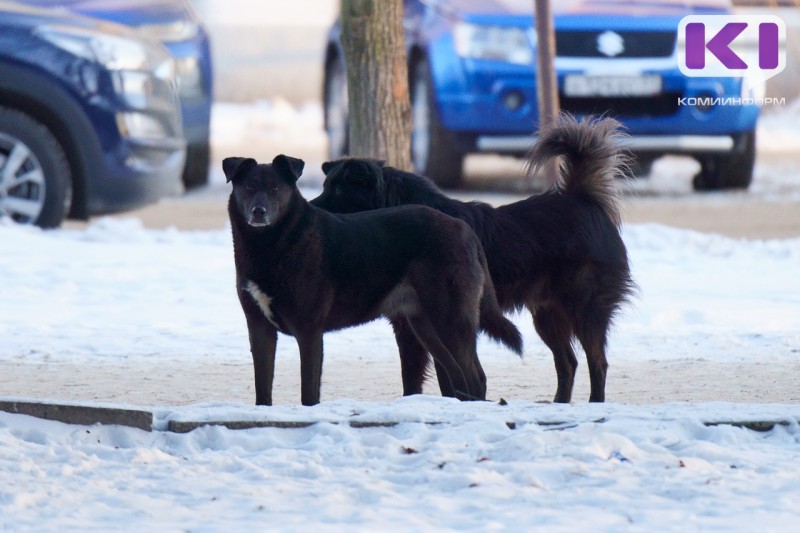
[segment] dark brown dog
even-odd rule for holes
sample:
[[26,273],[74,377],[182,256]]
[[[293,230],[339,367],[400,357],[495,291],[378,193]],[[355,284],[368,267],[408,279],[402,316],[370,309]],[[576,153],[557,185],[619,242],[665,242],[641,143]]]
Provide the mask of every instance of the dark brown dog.
[[279,154],[271,164],[257,164],[254,159],[236,157],[223,160],[224,173],[233,186],[229,202],[239,298],[246,317],[255,374],[256,404],[271,405],[277,331],[296,337],[301,357],[301,400],[304,406],[319,403],[323,353],[323,333],[369,322],[383,315],[405,326],[415,342],[431,353],[442,374],[438,378],[444,394],[466,400],[485,399],[485,376],[476,354],[476,337],[479,325],[521,353],[521,338],[518,330],[502,316],[479,240],[467,224],[426,207],[413,206],[353,215],[335,215],[309,205],[295,186],[305,164],[300,160]]
[[[607,365],[606,350],[607,334],[614,314],[627,299],[635,287],[630,275],[626,249],[620,235],[615,182],[625,165],[615,142],[618,123],[610,119],[579,122],[564,116],[559,124],[540,133],[539,141],[529,155],[529,161],[541,163],[554,156],[564,156],[559,184],[552,191],[497,208],[478,202],[465,203],[447,197],[427,178],[386,166],[382,162],[365,159],[346,159],[322,164],[326,176],[323,193],[310,203],[333,212],[350,213],[409,204],[427,205],[466,222],[474,229],[483,244],[501,308],[509,311],[527,308],[532,315],[536,331],[553,353],[558,380],[555,402],[570,402],[577,363],[572,342],[576,336],[586,352],[591,382],[590,401],[604,402]],[[394,326],[404,372],[406,392],[419,391],[429,358],[424,349],[405,328]]]

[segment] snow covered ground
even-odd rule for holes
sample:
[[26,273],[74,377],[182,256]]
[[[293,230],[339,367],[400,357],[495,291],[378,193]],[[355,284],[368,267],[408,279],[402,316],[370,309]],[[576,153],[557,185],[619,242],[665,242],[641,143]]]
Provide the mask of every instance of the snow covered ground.
[[[783,531],[800,518],[800,286],[800,240],[744,241],[651,225],[632,225],[623,229],[640,294],[619,319],[610,341],[609,405],[588,405],[585,365],[581,366],[574,406],[542,404],[555,391],[551,357],[534,334],[527,314],[514,317],[527,342],[524,361],[483,338],[478,348],[488,376],[490,399],[505,398],[510,405],[461,403],[431,395],[402,399],[395,346],[388,325],[379,322],[327,336],[323,405],[300,408],[297,351],[292,338],[279,339],[276,408],[254,408],[245,323],[236,298],[229,231],[189,232],[144,229],[137,220],[99,219],[84,230],[45,231],[0,222],[0,396],[99,401],[154,406],[161,429],[169,420],[281,418],[328,421],[308,428],[232,430],[209,426],[184,435],[113,427],[80,427],[0,413],[0,531],[111,530],[206,531],[249,529],[291,531],[409,530],[674,531]],[[707,427],[701,422],[745,419],[784,420],[788,423],[763,434],[730,426]],[[353,418],[401,421],[396,427],[357,429],[339,423]],[[567,426],[538,426],[533,421],[565,421]],[[663,383],[684,384],[676,389],[663,388]]]
[[[356,429],[326,422],[304,429],[255,429],[237,432],[210,426],[185,434],[141,431],[110,426],[78,427],[0,413],[0,530],[9,531],[451,531],[455,532],[516,531],[570,532],[575,531],[789,531],[796,527],[799,512],[800,436],[796,423],[763,434],[729,426],[705,427],[700,421],[708,415],[741,417],[747,410],[770,416],[799,416],[796,407],[719,405],[630,407],[626,406],[584,406],[580,408],[532,405],[461,404],[437,397],[416,397],[379,405],[340,400],[305,410],[313,416],[345,419],[358,412],[392,419],[448,421],[437,425],[406,422],[390,428]],[[567,417],[574,422],[566,428],[522,424],[512,430],[504,423],[507,418],[523,420],[532,417]],[[247,410],[234,406],[213,406],[228,416]],[[277,408],[278,413],[295,413],[297,409]],[[193,407],[200,415],[212,408]]]

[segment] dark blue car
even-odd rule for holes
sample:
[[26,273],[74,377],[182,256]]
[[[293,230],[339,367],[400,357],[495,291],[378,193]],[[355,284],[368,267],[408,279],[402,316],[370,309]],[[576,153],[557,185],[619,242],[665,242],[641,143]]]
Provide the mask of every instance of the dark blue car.
[[210,145],[210,118],[212,102],[212,63],[208,33],[187,0],[24,0],[25,3],[42,7],[53,7],[134,27],[142,34],[164,44],[175,60],[178,79],[184,135],[188,143],[186,165],[183,174],[183,182],[187,189],[205,185],[208,180]]
[[[746,188],[751,182],[755,151],[755,130],[759,109],[756,105],[681,105],[686,102],[724,101],[726,97],[744,96],[742,78],[688,78],[679,71],[677,56],[677,23],[687,14],[729,14],[730,3],[720,0],[640,0],[571,0],[552,3],[556,40],[556,67],[561,108],[576,115],[608,114],[621,120],[631,135],[629,147],[645,170],[655,158],[670,153],[693,155],[701,164],[701,171],[693,182],[696,189]],[[413,112],[412,159],[416,170],[446,185],[457,185],[462,178],[462,161],[468,153],[525,154],[538,123],[536,87],[536,42],[532,0],[406,0],[404,21]],[[337,24],[332,28],[325,55],[324,109],[331,159],[346,153],[347,97],[345,68]]]
[[0,2],[0,214],[19,222],[48,227],[58,226],[66,215],[78,218],[136,207],[182,190],[181,177],[185,159],[186,147],[180,114],[174,61],[167,50],[157,42],[142,37],[127,27],[47,9],[38,9],[11,2]]

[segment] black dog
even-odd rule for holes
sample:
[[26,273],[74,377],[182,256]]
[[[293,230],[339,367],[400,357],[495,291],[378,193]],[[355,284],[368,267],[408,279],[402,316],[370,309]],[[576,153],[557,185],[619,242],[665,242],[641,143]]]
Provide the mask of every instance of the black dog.
[[[542,132],[529,157],[531,168],[555,156],[564,156],[560,181],[554,190],[514,203],[496,208],[477,202],[464,203],[447,197],[427,178],[384,166],[382,162],[365,159],[347,159],[324,163],[322,167],[326,175],[323,193],[310,203],[333,212],[347,213],[408,204],[424,204],[465,221],[473,228],[482,241],[500,305],[504,310],[518,310],[525,307],[531,312],[536,331],[553,353],[558,380],[555,402],[570,402],[578,362],[572,347],[576,335],[586,353],[591,379],[590,401],[604,402],[607,366],[606,351],[607,333],[613,316],[635,287],[630,274],[626,249],[619,233],[620,220],[615,182],[624,169],[624,160],[615,144],[619,124],[611,119],[578,122],[566,116],[552,128]],[[429,359],[424,348],[415,341],[406,330],[395,330],[403,367],[422,369],[418,375],[409,372],[403,385],[409,390],[417,390]]]
[[335,215],[309,205],[295,186],[305,163],[280,154],[269,164],[257,164],[254,159],[236,157],[223,160],[224,173],[233,186],[229,202],[239,299],[246,317],[255,373],[256,404],[271,405],[277,331],[296,337],[301,359],[302,404],[309,405],[319,403],[323,352],[323,333],[368,322],[384,315],[413,334],[413,342],[426,347],[445,376],[438,376],[444,393],[462,399],[485,399],[485,376],[476,355],[476,337],[479,324],[521,354],[521,337],[518,330],[500,312],[480,241],[467,224],[426,207],[413,206],[353,215]]

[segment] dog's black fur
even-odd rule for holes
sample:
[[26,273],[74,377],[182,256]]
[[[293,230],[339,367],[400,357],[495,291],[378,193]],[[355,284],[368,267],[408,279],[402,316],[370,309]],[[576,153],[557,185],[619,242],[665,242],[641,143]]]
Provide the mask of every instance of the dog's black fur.
[[[570,402],[577,363],[572,341],[576,336],[586,352],[591,382],[590,401],[604,402],[607,366],[606,351],[607,334],[613,316],[635,288],[630,274],[627,253],[619,231],[620,217],[617,205],[616,181],[626,167],[624,157],[617,147],[618,123],[611,119],[577,121],[565,115],[552,128],[540,132],[539,140],[529,155],[529,166],[534,167],[555,156],[563,156],[558,183],[553,190],[521,201],[496,208],[477,202],[464,203],[447,197],[427,178],[386,166],[382,162],[368,159],[346,159],[324,163],[322,167],[326,175],[323,193],[310,203],[333,212],[348,213],[408,204],[426,205],[467,222],[476,232],[483,244],[500,304],[504,310],[518,310],[525,307],[531,312],[536,331],[553,353],[558,380],[555,402]],[[404,386],[415,391],[423,379],[428,359],[424,349],[403,330],[396,332],[403,367],[423,369],[416,375],[409,371]]]
[[444,394],[463,399],[485,399],[485,376],[476,355],[476,337],[479,324],[521,354],[521,337],[518,330],[504,317],[498,305],[480,241],[467,224],[424,206],[414,206],[350,215],[336,215],[309,205],[295,186],[305,164],[300,160],[279,154],[271,164],[258,164],[253,159],[236,157],[223,160],[224,171],[233,188],[229,201],[239,299],[246,317],[255,373],[256,404],[271,405],[277,331],[296,337],[301,357],[301,400],[304,406],[319,403],[323,352],[323,333],[367,322],[385,315],[413,336],[412,341],[428,348],[444,376],[438,376]]

